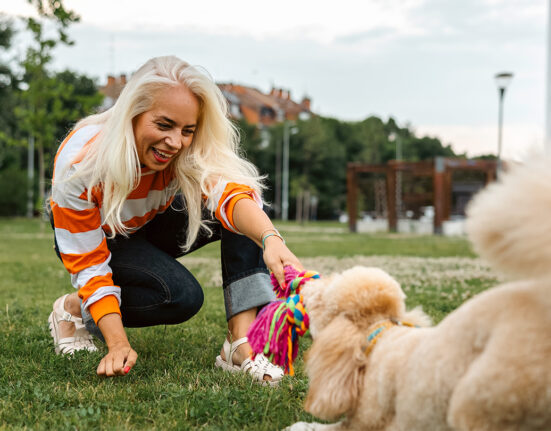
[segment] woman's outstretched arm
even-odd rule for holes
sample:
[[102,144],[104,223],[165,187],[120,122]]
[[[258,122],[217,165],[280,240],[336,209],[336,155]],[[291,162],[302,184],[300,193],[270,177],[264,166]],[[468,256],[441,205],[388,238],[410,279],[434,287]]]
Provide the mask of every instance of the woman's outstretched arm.
[[[238,230],[252,240],[261,247],[264,245],[264,260],[269,270],[273,272],[280,285],[284,283],[284,274],[283,270],[284,266],[290,265],[300,271],[304,269],[296,256],[290,251],[281,238],[276,235],[272,235],[265,237],[270,233],[277,232],[267,214],[260,208],[256,202],[251,199],[240,199],[235,205],[233,212],[233,223]],[[264,236],[264,244],[261,244]]]

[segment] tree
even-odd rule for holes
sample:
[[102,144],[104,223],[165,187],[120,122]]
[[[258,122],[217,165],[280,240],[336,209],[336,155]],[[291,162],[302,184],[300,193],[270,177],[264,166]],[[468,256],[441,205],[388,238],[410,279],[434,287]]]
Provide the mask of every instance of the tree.
[[65,70],[54,74],[54,80],[62,87],[63,93],[60,101],[62,106],[63,114],[61,121],[56,124],[56,130],[55,135],[57,139],[66,135],[69,130],[73,127],[75,122],[93,112],[102,104],[104,96],[98,91],[98,86],[94,79],[82,74],[69,70]]
[[0,170],[4,167],[7,162],[7,158],[11,155],[7,148],[13,146],[13,138],[16,134],[18,128],[17,121],[14,111],[17,101],[18,81],[11,67],[7,58],[7,54],[10,48],[14,32],[12,21],[0,15]]
[[336,123],[331,119],[316,116],[306,121],[299,121],[297,124],[299,132],[291,141],[292,146],[290,167],[291,175],[291,203],[296,201],[297,196],[301,196],[304,191],[310,196],[314,196],[319,200],[317,209],[319,218],[335,218],[340,207],[344,206],[346,185],[346,148],[338,139],[335,127]]
[[[58,34],[58,41],[71,46],[74,42],[70,40],[67,33],[67,29],[70,24],[78,22],[81,18],[74,12],[65,8],[63,4],[63,0],[27,0],[29,4],[34,5],[40,16],[49,20],[53,23],[57,30]],[[58,42],[54,39],[54,45]],[[31,17],[27,19],[34,21]]]
[[57,31],[57,38],[47,37],[44,27],[44,22],[31,18],[26,18],[27,28],[32,34],[34,44],[29,47],[22,65],[24,69],[24,81],[27,85],[27,89],[22,93],[22,106],[16,111],[22,123],[22,129],[34,138],[38,154],[39,182],[39,199],[42,205],[45,197],[45,150],[55,144],[55,125],[64,118],[60,99],[64,98],[66,87],[51,77],[48,71],[48,66],[52,59],[52,51],[58,43],[71,45],[73,42],[69,40],[66,30],[70,24],[79,20],[78,16],[71,11],[65,9],[61,0],[27,0],[34,5],[45,22],[53,23]]
[[273,126],[269,128],[265,128],[264,132],[255,125],[247,123],[243,118],[234,122],[240,133],[242,154],[258,168],[260,174],[265,176],[265,184],[267,189],[264,193],[265,202],[274,203],[276,183],[275,178],[275,164],[277,149],[277,145],[281,146],[282,134],[282,129],[280,125]]
[[10,63],[9,52],[14,34],[13,22],[0,14],[0,215],[22,215],[25,211],[25,194],[20,192],[27,189],[27,178],[21,165],[23,160],[23,150],[18,139],[18,122],[14,112],[17,101],[18,81]]

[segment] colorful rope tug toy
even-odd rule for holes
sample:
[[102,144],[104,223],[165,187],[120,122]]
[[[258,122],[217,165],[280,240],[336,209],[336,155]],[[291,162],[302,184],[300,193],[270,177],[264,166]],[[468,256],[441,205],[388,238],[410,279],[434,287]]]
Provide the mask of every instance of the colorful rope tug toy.
[[275,365],[283,366],[286,374],[294,375],[293,363],[298,353],[298,338],[307,332],[309,325],[309,318],[304,306],[300,292],[301,287],[309,280],[319,278],[319,274],[313,271],[306,271],[300,272],[290,266],[284,267],[285,277],[284,285],[280,286],[272,273],[271,280],[277,300],[273,301],[262,309],[249,329],[247,336],[253,351],[253,359],[258,354],[262,353]]

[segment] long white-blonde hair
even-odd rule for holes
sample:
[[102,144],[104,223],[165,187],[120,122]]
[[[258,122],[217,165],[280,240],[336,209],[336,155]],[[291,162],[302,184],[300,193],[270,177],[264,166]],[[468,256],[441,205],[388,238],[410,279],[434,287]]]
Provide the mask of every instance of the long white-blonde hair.
[[201,216],[203,196],[209,196],[215,183],[221,179],[248,185],[259,193],[263,188],[257,169],[239,155],[239,133],[228,117],[227,102],[212,78],[204,72],[174,56],[151,58],[131,77],[114,106],[105,112],[87,117],[78,122],[75,128],[91,125],[102,125],[102,129],[79,164],[74,177],[87,177],[88,200],[92,200],[92,189],[100,185],[103,193],[102,209],[105,223],[111,231],[111,235],[120,234],[126,235],[129,230],[121,221],[121,210],[128,195],[138,185],[140,178],[140,164],[134,138],[132,119],[152,108],[156,95],[163,89],[184,84],[198,99],[200,108],[197,126],[192,144],[183,150],[172,163],[179,191],[183,194],[185,209],[189,219],[187,237],[183,249],[188,249],[194,242],[200,229],[211,231]]

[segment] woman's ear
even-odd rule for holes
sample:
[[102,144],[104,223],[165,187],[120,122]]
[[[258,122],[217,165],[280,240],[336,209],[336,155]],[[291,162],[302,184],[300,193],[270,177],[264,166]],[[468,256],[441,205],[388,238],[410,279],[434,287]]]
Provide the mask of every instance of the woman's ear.
[[306,355],[306,368],[310,381],[309,389],[305,404],[306,411],[322,419],[329,420],[334,420],[343,414],[354,410],[361,390],[364,372],[367,360],[362,349],[362,335],[352,322],[343,316],[333,319],[329,325],[318,333]]

